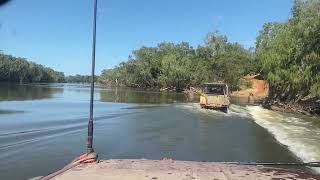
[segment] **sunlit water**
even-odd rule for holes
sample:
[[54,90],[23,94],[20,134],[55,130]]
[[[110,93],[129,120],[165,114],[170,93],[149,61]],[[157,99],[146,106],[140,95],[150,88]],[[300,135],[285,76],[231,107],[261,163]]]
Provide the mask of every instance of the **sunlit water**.
[[[228,113],[201,109],[197,103],[197,97],[191,98],[183,94],[149,92],[129,89],[96,87],[95,95],[94,148],[101,159],[118,158],[136,158],[161,159],[166,156],[181,160],[214,161],[252,161],[283,162],[315,161],[320,159],[320,119],[275,112],[266,110],[258,106],[232,104]],[[0,179],[24,179],[49,173],[62,167],[78,155],[85,151],[90,90],[88,86],[67,84],[22,85],[0,84]]]

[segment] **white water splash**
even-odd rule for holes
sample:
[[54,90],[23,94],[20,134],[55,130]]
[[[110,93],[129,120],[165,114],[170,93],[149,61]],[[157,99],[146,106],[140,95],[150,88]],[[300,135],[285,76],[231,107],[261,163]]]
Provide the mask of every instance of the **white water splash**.
[[[287,114],[269,110],[265,109],[260,106],[247,106],[231,105],[227,114],[222,112],[211,110],[201,109],[198,103],[186,103],[184,104],[178,104],[179,107],[187,109],[192,112],[210,115],[219,116],[236,116],[247,117],[251,118],[259,125],[264,128],[274,136],[278,142],[286,146],[293,153],[304,162],[320,161],[320,119],[303,116],[299,117],[292,114]],[[320,168],[313,168],[316,172],[320,173]]]
[[[257,124],[268,130],[280,143],[288,147],[288,149],[292,152],[304,162],[320,161],[320,120],[315,118],[311,118],[307,117],[302,119],[289,114],[285,114],[277,112],[264,109],[258,106],[247,106],[248,110]],[[320,168],[313,168],[319,173],[320,173]]]
[[218,110],[205,109],[201,109],[199,103],[180,103],[182,104],[177,104],[177,107],[187,109],[192,112],[197,113],[209,115],[222,116],[234,116],[249,117],[250,115],[246,107],[244,106],[235,105],[231,105],[229,108],[228,113],[223,112]]

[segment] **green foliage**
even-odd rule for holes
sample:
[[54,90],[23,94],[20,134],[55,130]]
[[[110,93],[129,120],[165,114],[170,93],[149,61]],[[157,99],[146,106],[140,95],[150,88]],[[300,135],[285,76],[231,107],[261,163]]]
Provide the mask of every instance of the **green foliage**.
[[[67,76],[65,77],[65,81],[69,83],[91,83],[92,78],[90,77],[92,76],[86,75],[80,75],[79,74],[72,76],[73,75]],[[95,82],[98,78],[98,76],[95,76]]]
[[272,97],[284,101],[288,101],[292,100],[297,101],[309,95],[314,96],[319,96],[320,82],[320,0],[296,0],[293,8],[292,9],[293,17],[286,22],[280,23],[266,23],[257,38],[256,45],[256,56],[260,66],[262,73],[270,83],[271,90],[270,92]]
[[118,85],[139,87],[152,88],[167,88],[179,90],[193,86],[198,86],[205,82],[223,81],[229,83],[233,89],[237,88],[240,77],[254,69],[252,68],[254,57],[253,53],[236,43],[232,43],[228,42],[226,37],[222,36],[216,33],[209,33],[204,45],[194,49],[188,43],[184,42],[176,44],[165,42],[161,43],[156,47],[143,47],[133,52],[133,56],[130,56],[127,62],[122,63],[113,69],[103,70],[100,81],[113,85]]
[[240,84],[241,88],[246,89],[252,88],[253,86],[253,85],[252,81],[248,80],[243,80],[243,82],[242,80]]
[[14,57],[13,56],[0,53],[0,81],[13,82],[18,82],[23,83],[21,82],[32,83],[37,83],[42,82],[40,83],[55,82],[64,82],[64,73],[55,71],[53,69],[25,60],[27,59]]

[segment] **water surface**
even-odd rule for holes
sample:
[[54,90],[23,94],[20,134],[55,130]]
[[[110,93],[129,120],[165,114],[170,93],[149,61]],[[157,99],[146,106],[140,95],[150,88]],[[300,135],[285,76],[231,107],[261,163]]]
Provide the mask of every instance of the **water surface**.
[[[101,159],[118,158],[136,158],[161,159],[166,156],[179,160],[216,161],[259,161],[294,162],[316,160],[320,158],[319,145],[320,124],[317,118],[309,118],[302,116],[283,114],[265,110],[257,106],[232,104],[228,114],[216,111],[200,109],[196,97],[191,98],[183,94],[175,93],[163,93],[123,88],[107,88],[98,86],[95,91],[94,148]],[[85,151],[90,90],[88,85],[60,84],[49,84],[19,85],[8,84],[0,86],[0,173],[1,179],[24,179],[47,174],[60,168]]]

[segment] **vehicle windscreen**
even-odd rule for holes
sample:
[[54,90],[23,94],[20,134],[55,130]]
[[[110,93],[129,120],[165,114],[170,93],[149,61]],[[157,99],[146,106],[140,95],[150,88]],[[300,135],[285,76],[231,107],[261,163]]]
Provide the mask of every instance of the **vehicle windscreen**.
[[222,86],[205,86],[204,89],[204,93],[209,94],[220,95],[224,95],[224,87]]

